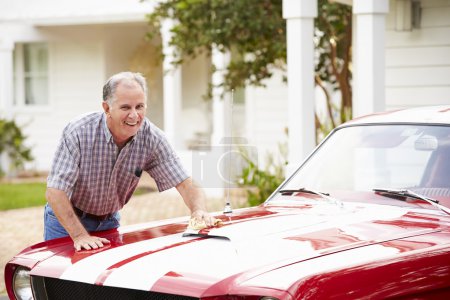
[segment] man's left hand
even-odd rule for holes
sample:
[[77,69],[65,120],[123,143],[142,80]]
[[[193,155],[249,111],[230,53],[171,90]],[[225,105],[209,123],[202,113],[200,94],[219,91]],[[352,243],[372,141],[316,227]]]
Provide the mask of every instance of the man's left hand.
[[198,222],[202,222],[204,221],[206,226],[209,227],[215,226],[215,225],[217,222],[216,218],[212,217],[209,213],[203,210],[196,210],[191,214],[191,218],[195,218],[197,221]]

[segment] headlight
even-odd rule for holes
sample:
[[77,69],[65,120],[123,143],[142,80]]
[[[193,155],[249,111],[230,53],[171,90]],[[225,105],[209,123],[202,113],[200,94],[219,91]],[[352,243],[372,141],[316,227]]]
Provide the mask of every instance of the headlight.
[[19,267],[15,270],[13,278],[13,289],[15,297],[19,300],[34,300],[31,287],[31,282],[29,272],[29,270],[23,267]]

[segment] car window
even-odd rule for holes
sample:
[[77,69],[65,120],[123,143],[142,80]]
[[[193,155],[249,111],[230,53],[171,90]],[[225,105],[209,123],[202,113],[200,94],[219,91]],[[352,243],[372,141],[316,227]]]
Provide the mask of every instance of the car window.
[[293,189],[301,187],[330,193],[335,190],[354,191],[371,191],[375,188],[446,188],[450,189],[449,175],[450,171],[450,127],[442,126],[407,125],[362,125],[345,127],[337,130],[327,138],[324,142],[292,177],[288,180],[282,189]]

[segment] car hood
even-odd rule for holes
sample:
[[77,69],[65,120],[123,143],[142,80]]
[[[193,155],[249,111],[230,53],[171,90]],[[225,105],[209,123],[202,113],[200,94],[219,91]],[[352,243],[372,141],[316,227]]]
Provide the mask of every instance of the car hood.
[[[25,250],[18,257],[37,261],[30,274],[93,284],[180,294],[197,297],[222,293],[233,288],[233,284],[243,284],[271,271],[304,261],[314,264],[314,260],[324,256],[330,257],[334,254],[375,245],[385,242],[438,232],[442,222],[434,215],[424,215],[404,208],[352,203],[342,206],[325,203],[313,205],[265,205],[254,208],[238,210],[228,215],[218,215],[224,224],[217,228],[203,230],[196,234],[185,234],[188,218],[182,218],[170,222],[148,223],[140,227],[124,227],[118,231],[103,233],[112,244],[99,250],[74,252],[70,239],[61,239],[51,243],[44,243]],[[376,251],[365,258],[370,262],[396,253]],[[339,262],[328,259],[329,268],[339,268]]]

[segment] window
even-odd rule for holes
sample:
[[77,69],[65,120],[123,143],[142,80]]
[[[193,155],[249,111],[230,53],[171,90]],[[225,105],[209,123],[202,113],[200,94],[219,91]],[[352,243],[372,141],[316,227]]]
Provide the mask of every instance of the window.
[[329,192],[338,190],[369,191],[375,188],[395,188],[402,189],[425,188],[439,188],[448,187],[449,167],[439,160],[439,157],[443,157],[450,152],[450,127],[444,126],[406,125],[364,125],[360,126],[350,126],[342,128],[333,133],[314,153],[291,179],[284,188],[289,189],[296,189],[304,187],[318,191]]
[[48,46],[44,43],[26,43],[24,44],[17,44],[14,53],[14,93],[14,105],[20,106],[43,105],[48,105]]

